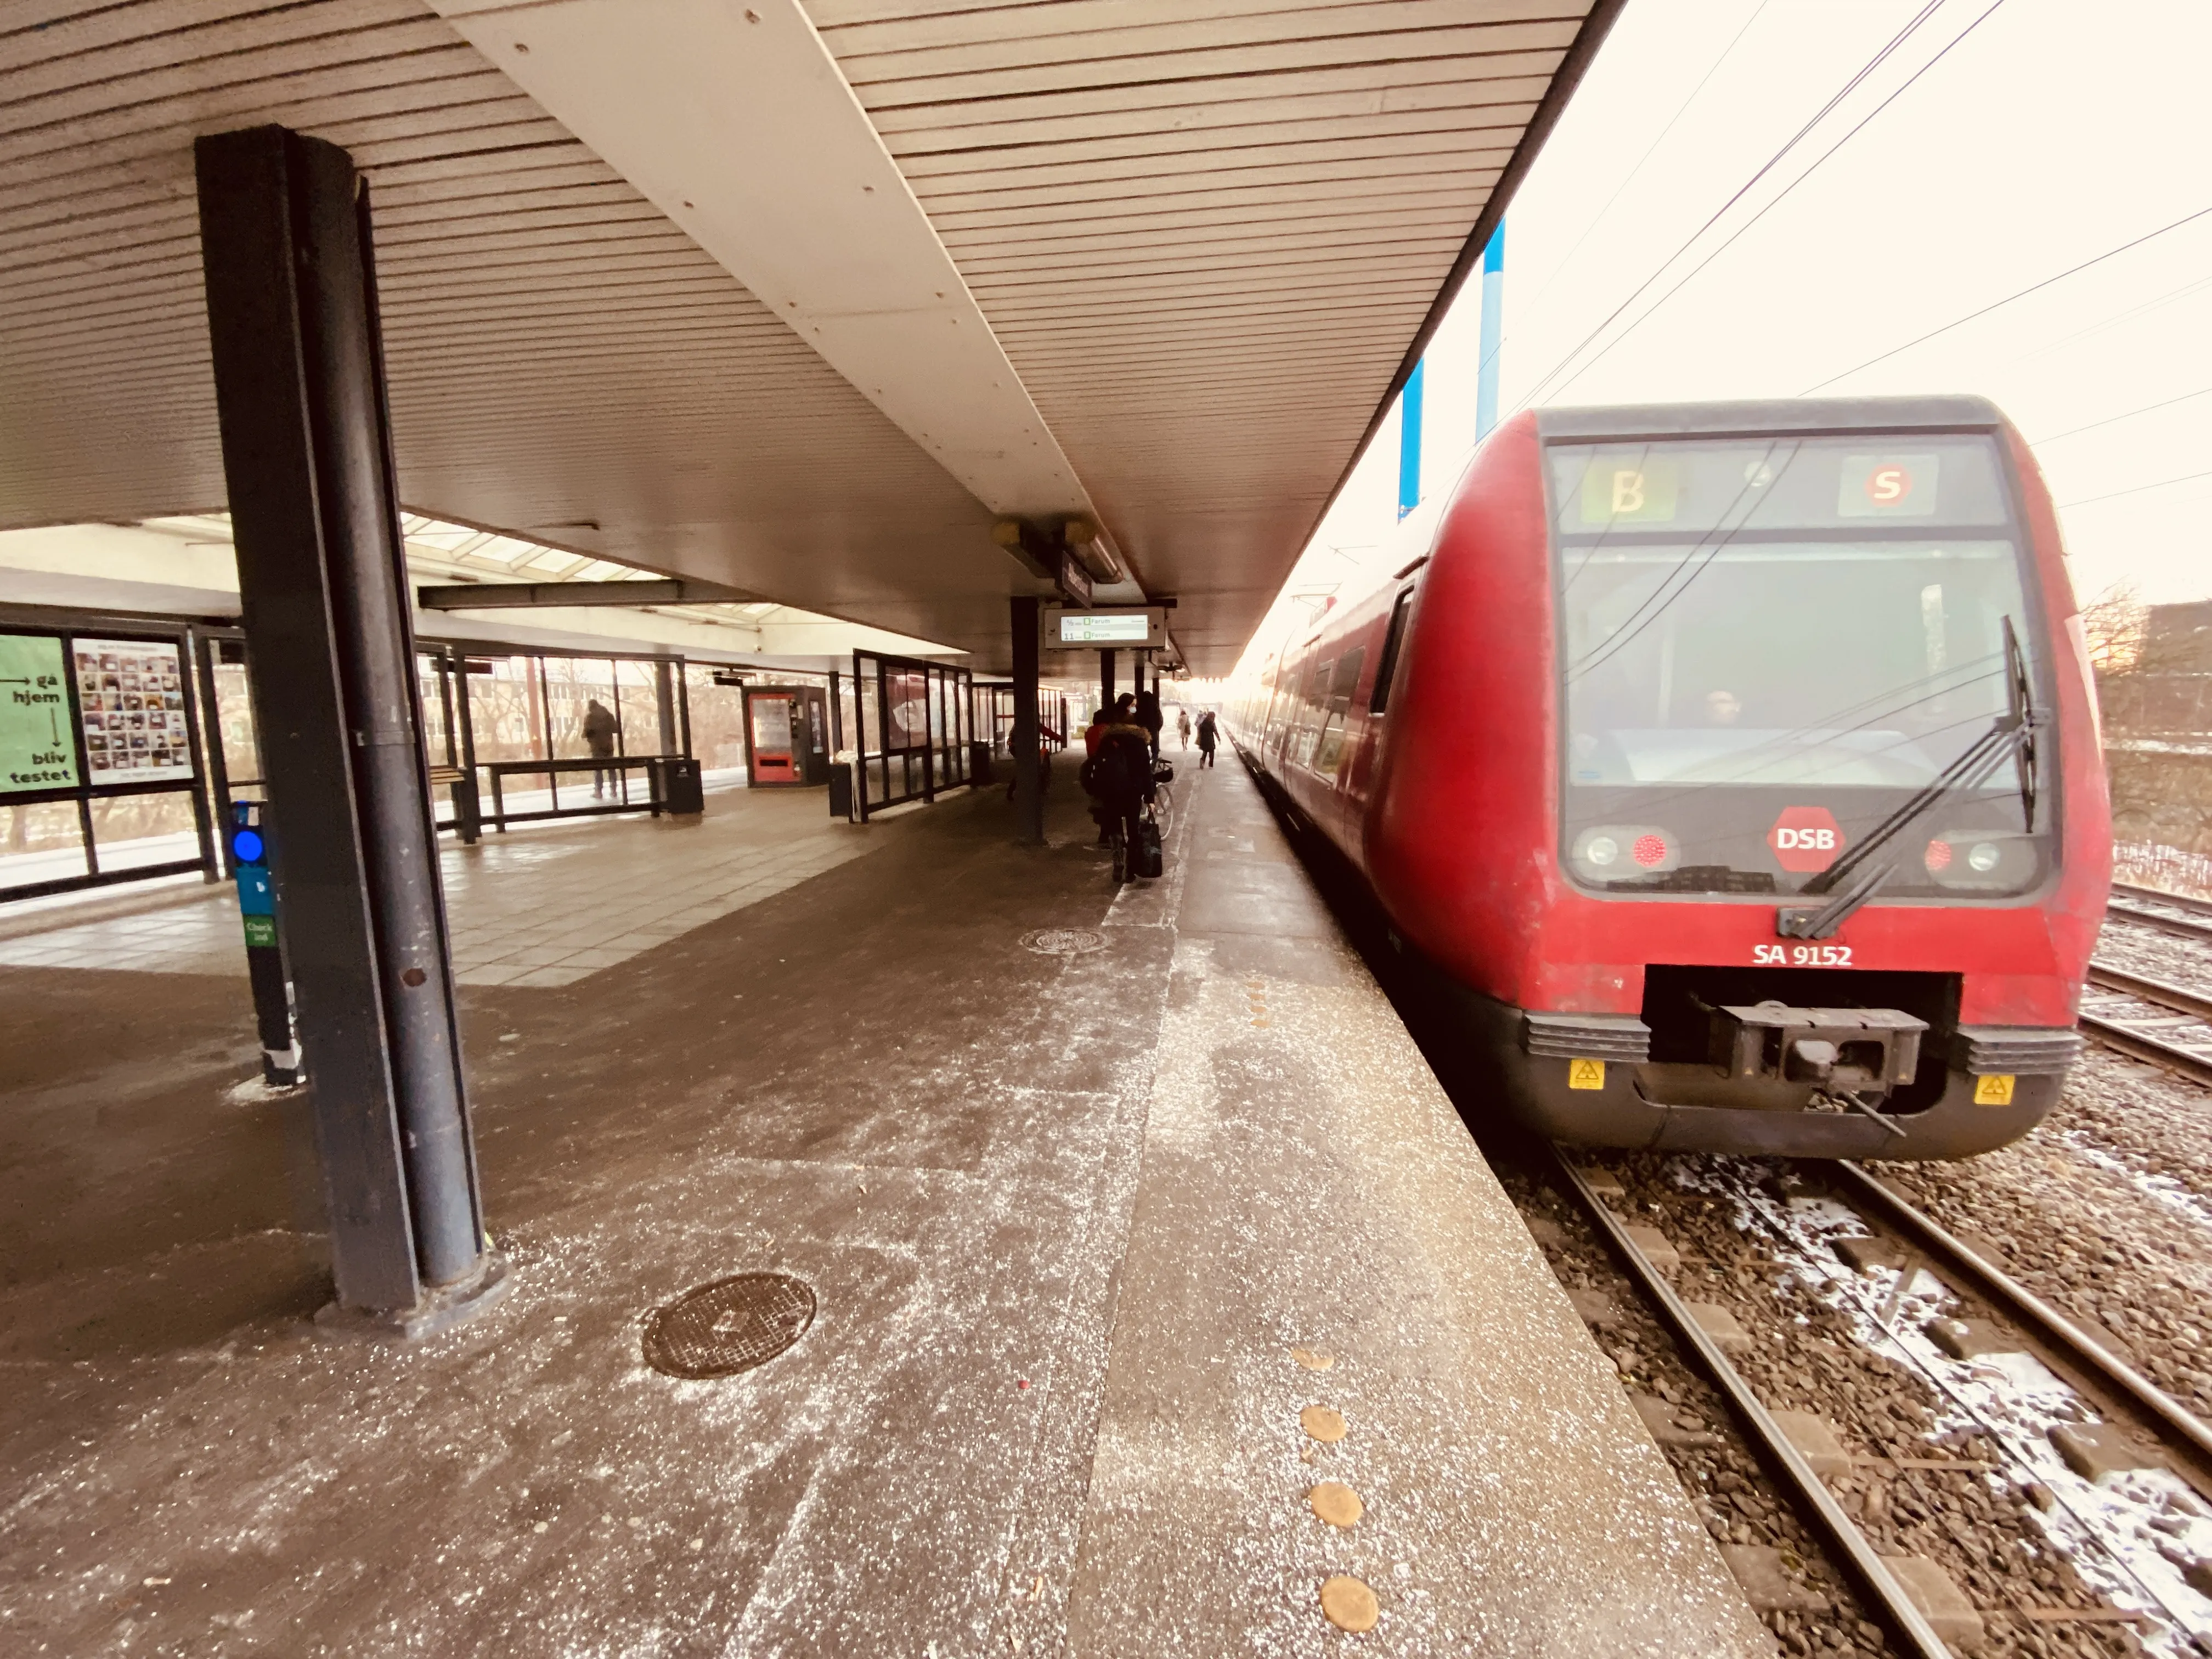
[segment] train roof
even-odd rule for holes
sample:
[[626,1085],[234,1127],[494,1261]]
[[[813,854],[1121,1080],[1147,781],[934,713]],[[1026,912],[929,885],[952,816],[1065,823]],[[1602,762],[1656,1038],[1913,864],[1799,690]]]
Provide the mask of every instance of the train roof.
[[1992,402],[1978,395],[1941,395],[1846,398],[1789,398],[1682,404],[1552,408],[1537,411],[1538,432],[1544,440],[1665,438],[1745,434],[1847,432],[1865,429],[1996,430],[2005,424],[2005,417]]

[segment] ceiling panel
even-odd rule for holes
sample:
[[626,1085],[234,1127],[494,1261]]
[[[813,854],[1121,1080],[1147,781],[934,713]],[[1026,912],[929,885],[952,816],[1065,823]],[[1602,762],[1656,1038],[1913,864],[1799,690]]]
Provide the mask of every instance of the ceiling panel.
[[[989,514],[952,477],[687,233],[423,0],[13,0],[0,20],[0,527],[214,511],[224,504],[199,274],[191,142],[199,134],[276,121],[346,147],[373,185],[402,494],[411,507],[960,646],[1002,664],[1006,595],[1035,585],[988,541]],[[1224,670],[1265,609],[1468,256],[1492,194],[1515,177],[1618,2],[1584,0],[809,0],[806,11],[915,201],[1146,590],[1178,597],[1175,635],[1200,672]]]
[[1225,668],[1266,609],[1352,457],[1587,19],[1588,4],[1502,0],[1389,0],[1304,6],[1282,0],[1048,0],[1008,5],[812,0],[811,15],[1147,590],[1177,596],[1176,639],[1199,664]]
[[10,7],[0,50],[0,523],[9,526],[216,510],[224,501],[200,278],[191,143],[198,134],[275,120],[346,146],[372,182],[402,495],[434,516],[510,527],[653,568],[718,579],[815,610],[1003,654],[1006,593],[1034,586],[988,539],[989,516],[970,496],[681,231],[418,0],[327,0],[276,8],[244,0],[156,0],[125,5]]

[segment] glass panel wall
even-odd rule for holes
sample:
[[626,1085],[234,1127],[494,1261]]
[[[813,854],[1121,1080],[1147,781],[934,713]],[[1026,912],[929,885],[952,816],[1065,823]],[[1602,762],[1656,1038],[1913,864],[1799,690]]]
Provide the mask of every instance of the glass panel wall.
[[88,873],[78,805],[74,799],[0,806],[0,890],[82,877]]
[[685,666],[685,690],[689,706],[692,753],[700,759],[703,782],[709,787],[739,786],[747,782],[743,686],[737,684],[717,684],[711,667],[693,664]]
[[194,800],[189,791],[97,798],[91,799],[89,807],[100,869],[104,872],[174,863],[196,858],[200,852]]

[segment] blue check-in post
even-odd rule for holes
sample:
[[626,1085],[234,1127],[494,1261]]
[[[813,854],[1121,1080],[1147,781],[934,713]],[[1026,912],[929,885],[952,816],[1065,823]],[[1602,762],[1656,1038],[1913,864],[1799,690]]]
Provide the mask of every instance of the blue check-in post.
[[250,977],[262,1049],[264,1081],[273,1086],[291,1086],[301,1081],[301,1057],[293,1030],[288,981],[276,925],[276,896],[269,865],[268,830],[264,821],[264,803],[242,800],[231,803],[230,850],[244,931]]

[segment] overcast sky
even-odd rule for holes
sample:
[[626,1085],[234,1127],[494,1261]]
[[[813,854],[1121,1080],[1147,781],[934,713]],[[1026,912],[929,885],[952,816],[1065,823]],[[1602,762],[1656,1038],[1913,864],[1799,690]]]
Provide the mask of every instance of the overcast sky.
[[[2077,592],[2086,602],[2124,582],[2153,602],[2212,597],[2212,213],[1864,368],[1868,361],[2212,205],[2204,65],[2212,62],[2212,4],[2191,0],[1946,0],[1852,91],[1844,89],[1929,0],[1632,0],[1508,213],[1501,406],[1850,393],[1971,392],[1993,398],[2034,445],[2061,510]],[[1305,590],[1363,591],[1409,555],[1393,547],[1399,430],[1390,420],[1315,538],[1258,641],[1272,650],[1293,624],[1287,596]],[[1472,447],[1479,290],[1469,284],[1429,355],[1424,492],[1448,491]],[[1701,237],[1702,226],[1838,92],[1843,100]],[[1576,349],[1625,301],[1628,309],[1577,356]]]

